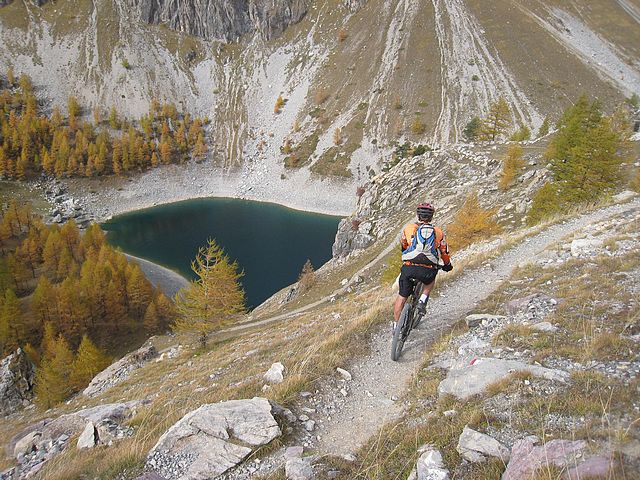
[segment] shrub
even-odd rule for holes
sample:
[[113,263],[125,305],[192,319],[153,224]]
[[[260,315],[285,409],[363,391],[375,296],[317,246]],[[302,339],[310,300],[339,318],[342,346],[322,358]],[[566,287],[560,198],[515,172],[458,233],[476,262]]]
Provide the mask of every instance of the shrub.
[[336,128],[334,131],[333,136],[333,141],[334,145],[338,146],[339,145],[342,143],[342,131],[340,128]]
[[635,174],[634,174],[630,183],[630,188],[634,191],[640,193],[640,169],[636,169]]
[[327,90],[324,88],[320,88],[315,92],[314,97],[314,101],[317,106],[321,105],[329,98],[329,94]]
[[474,74],[472,77],[472,81],[479,81],[480,79],[480,77],[479,76]]
[[313,266],[309,258],[304,265],[299,276],[298,283],[300,293],[304,293],[310,290],[314,286],[316,282],[315,273]]
[[513,183],[518,174],[524,165],[523,154],[523,150],[521,146],[517,145],[511,145],[503,159],[503,169],[499,183],[499,188],[504,191],[508,189]]
[[513,141],[520,142],[528,140],[530,140],[531,136],[531,132],[527,125],[523,125],[515,132],[511,135],[510,140]]
[[338,31],[337,38],[340,43],[342,43],[347,39],[349,35],[347,31],[345,29],[341,29]]
[[352,219],[351,223],[353,232],[354,231],[357,231],[359,227],[362,222],[362,220],[358,219]]
[[419,116],[417,116],[414,120],[411,125],[411,129],[412,133],[416,135],[420,135],[424,134],[426,130],[426,126]]
[[362,197],[362,196],[365,192],[365,187],[363,186],[359,186],[356,190],[356,195],[358,198]]
[[454,217],[453,222],[447,227],[449,242],[453,248],[460,249],[477,241],[485,239],[500,232],[501,228],[493,217],[497,209],[485,209],[480,205],[477,192],[473,192],[468,196],[463,205],[458,211]]
[[122,67],[128,70],[131,69],[131,66],[129,62],[125,57],[121,62]]
[[640,108],[640,97],[637,93],[633,93],[627,100],[627,103],[631,106],[636,109]]
[[545,136],[549,134],[550,128],[550,122],[548,118],[549,117],[546,117],[540,127],[538,131],[537,138],[540,138]]
[[286,139],[283,144],[280,148],[281,153],[285,154],[286,155],[290,154],[292,150],[291,141],[288,139]]
[[558,195],[558,188],[553,182],[546,182],[534,195],[532,205],[527,216],[527,224],[531,226],[536,224],[548,217],[561,211]]

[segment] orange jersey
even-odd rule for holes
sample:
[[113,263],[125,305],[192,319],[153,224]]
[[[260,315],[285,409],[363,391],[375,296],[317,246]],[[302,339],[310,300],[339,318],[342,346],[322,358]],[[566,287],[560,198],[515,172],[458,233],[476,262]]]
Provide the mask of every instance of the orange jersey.
[[[440,254],[442,261],[446,264],[450,264],[450,257],[445,237],[443,231],[438,227],[433,227],[435,233],[436,247]],[[401,240],[401,246],[403,251],[407,249],[412,243],[419,225],[418,223],[413,223],[406,226],[403,230]],[[412,262],[403,262],[406,264],[412,264]]]

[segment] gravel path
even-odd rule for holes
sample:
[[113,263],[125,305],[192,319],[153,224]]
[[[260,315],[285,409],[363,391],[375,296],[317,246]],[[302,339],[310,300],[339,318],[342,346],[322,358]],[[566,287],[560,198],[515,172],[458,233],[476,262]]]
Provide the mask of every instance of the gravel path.
[[[564,237],[598,221],[626,211],[639,211],[640,200],[636,199],[631,202],[602,209],[550,227],[508,250],[490,265],[468,271],[439,291],[440,296],[430,302],[427,320],[409,338],[399,362],[391,362],[390,357],[390,331],[386,324],[372,339],[371,356],[358,360],[348,368],[354,379],[348,383],[349,391],[345,402],[337,402],[337,408],[332,408],[329,415],[319,412],[314,418],[319,426],[317,433],[320,439],[315,446],[320,453],[337,454],[354,453],[386,422],[401,415],[402,403],[396,401],[401,395],[415,370],[420,364],[424,353],[441,331],[446,331],[460,318],[472,309],[479,302],[495,291],[500,284],[511,275],[515,267],[529,260]],[[319,395],[323,397],[325,405],[336,405],[335,399],[342,394],[328,384]]]

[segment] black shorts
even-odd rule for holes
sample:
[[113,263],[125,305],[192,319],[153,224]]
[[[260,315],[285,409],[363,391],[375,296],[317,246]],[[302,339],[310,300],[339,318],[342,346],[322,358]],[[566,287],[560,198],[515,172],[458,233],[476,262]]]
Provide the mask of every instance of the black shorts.
[[401,272],[399,280],[399,295],[406,298],[410,296],[413,290],[415,285],[412,280],[417,280],[422,282],[423,284],[428,285],[434,281],[438,272],[437,268],[431,268],[413,265],[403,265],[401,268]]

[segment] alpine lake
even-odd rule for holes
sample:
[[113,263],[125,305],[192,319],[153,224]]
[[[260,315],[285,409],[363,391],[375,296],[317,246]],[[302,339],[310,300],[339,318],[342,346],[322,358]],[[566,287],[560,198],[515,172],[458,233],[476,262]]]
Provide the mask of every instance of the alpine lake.
[[191,269],[191,263],[201,246],[206,246],[208,238],[213,238],[244,273],[241,282],[245,291],[247,308],[254,308],[282,288],[296,282],[304,264],[309,259],[316,270],[331,258],[332,248],[340,217],[298,211],[276,204],[225,198],[202,198],[162,205],[117,216],[102,224],[110,244],[126,253],[148,260],[173,270],[188,279],[197,278]]

